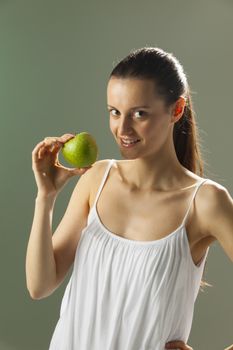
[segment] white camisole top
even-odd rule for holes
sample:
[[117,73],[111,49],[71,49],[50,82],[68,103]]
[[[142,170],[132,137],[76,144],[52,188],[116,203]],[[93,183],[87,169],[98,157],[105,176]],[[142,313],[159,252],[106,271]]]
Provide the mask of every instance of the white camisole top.
[[164,238],[151,241],[140,241],[127,239],[113,233],[102,224],[96,208],[97,201],[108,175],[110,168],[115,160],[111,159],[108,165],[97,193],[94,204],[89,212],[87,225],[82,231],[76,250],[72,274],[65,290],[60,309],[60,316],[51,339],[49,350],[165,350],[165,343],[172,340],[182,340],[187,343],[191,328],[195,301],[197,296],[209,247],[198,265],[194,264],[191,254],[185,226],[186,220],[193,201],[199,188],[207,179],[202,178],[197,183],[185,216],[180,226]]

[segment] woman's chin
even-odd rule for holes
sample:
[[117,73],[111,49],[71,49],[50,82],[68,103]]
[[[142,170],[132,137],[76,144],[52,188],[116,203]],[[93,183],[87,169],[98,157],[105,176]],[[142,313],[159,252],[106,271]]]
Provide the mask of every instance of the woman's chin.
[[131,160],[139,158],[138,157],[138,155],[128,152],[125,152],[125,150],[120,149],[121,156],[125,159]]

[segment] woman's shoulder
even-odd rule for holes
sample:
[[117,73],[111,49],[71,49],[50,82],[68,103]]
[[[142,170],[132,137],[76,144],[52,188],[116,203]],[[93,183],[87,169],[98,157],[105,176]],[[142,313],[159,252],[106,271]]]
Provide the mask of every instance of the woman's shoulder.
[[199,198],[199,208],[200,208],[203,226],[208,235],[213,237],[219,241],[226,253],[230,258],[233,262],[233,252],[231,248],[230,249],[231,244],[230,243],[232,239],[232,227],[233,199],[230,194],[227,188],[223,185],[213,180],[209,179],[204,182],[200,189],[202,195]]
[[196,182],[197,183],[201,183],[201,187],[204,191],[205,189],[206,194],[212,195],[216,195],[216,193],[226,192],[227,190],[227,188],[222,184],[208,177],[203,176],[205,177],[200,176],[189,170],[188,169],[188,173],[191,179],[195,180],[194,186]]
[[201,180],[202,178],[204,182],[203,183],[201,187],[204,189],[205,189],[206,195],[212,196],[218,196],[219,194],[228,192],[228,189],[222,184],[216,181],[209,178],[204,178],[200,177]]
[[111,160],[112,159],[101,159],[92,164],[92,168],[91,169],[94,177],[95,176],[97,178],[102,177],[104,174]]
[[102,169],[106,169],[107,165],[110,163],[111,159],[99,159],[101,160],[97,160],[94,164],[93,162],[92,167],[96,169],[96,170],[100,170],[101,171]]
[[215,215],[228,203],[233,200],[230,194],[228,189],[222,184],[216,181],[209,178],[202,178],[207,180],[202,183],[202,184],[199,189],[200,194],[199,195],[200,201],[202,202],[202,206],[203,212],[204,210],[207,215],[207,213],[211,214],[209,217],[211,218],[212,215]]

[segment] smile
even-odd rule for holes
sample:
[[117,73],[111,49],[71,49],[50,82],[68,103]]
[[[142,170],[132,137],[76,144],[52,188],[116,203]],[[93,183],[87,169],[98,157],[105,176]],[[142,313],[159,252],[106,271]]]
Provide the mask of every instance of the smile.
[[141,141],[140,139],[132,140],[125,140],[121,139],[121,144],[123,147],[130,148],[134,147],[137,143]]

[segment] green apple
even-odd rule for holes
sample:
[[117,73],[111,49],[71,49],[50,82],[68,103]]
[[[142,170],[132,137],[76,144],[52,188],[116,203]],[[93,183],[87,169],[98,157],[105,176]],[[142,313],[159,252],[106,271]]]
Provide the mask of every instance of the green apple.
[[92,135],[86,132],[82,132],[75,135],[75,137],[67,141],[63,146],[61,150],[63,155],[64,159],[73,166],[80,168],[88,167],[93,164],[96,160],[98,155],[98,148],[95,140]]

